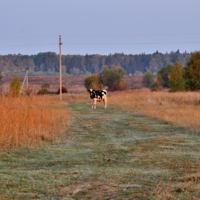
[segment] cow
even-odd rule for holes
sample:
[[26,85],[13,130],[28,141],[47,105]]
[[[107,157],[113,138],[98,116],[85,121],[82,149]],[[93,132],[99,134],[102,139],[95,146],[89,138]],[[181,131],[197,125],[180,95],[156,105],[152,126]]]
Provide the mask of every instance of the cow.
[[100,102],[103,101],[105,110],[107,107],[107,91],[105,90],[99,90],[89,89],[87,90],[90,94],[90,98],[92,99],[92,108],[95,109],[96,109],[96,102]]

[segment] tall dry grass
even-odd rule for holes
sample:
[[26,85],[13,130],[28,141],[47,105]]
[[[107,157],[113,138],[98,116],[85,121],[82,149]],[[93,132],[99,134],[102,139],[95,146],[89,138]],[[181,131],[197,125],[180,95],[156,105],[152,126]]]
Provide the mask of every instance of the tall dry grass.
[[45,141],[58,141],[58,134],[66,130],[66,124],[69,123],[69,114],[67,110],[62,108],[62,106],[59,101],[53,97],[43,96],[36,96],[34,97],[20,97],[16,98],[6,97],[0,97],[0,149],[5,150],[9,148],[14,148],[14,149],[22,147],[33,147]]
[[200,132],[200,92],[180,92],[176,93],[162,92],[151,92],[148,90],[139,90],[137,91],[130,91],[115,93],[109,93],[109,97],[108,100],[110,105],[114,105],[127,110],[131,112],[147,115],[176,125],[190,129],[196,133]]

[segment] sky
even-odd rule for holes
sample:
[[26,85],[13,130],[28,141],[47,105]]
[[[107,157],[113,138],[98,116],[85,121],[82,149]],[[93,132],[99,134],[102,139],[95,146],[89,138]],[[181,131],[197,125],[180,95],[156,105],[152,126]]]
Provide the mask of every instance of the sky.
[[59,35],[61,35],[62,43],[62,54],[81,54],[79,55],[94,54],[107,55],[116,53],[133,54],[151,54],[157,51],[164,53],[178,50],[181,52],[192,52],[200,50],[200,26],[199,22],[200,16],[200,0],[1,0],[0,23],[1,27],[0,34],[0,55],[15,54],[32,55],[44,52],[52,52],[59,53]]

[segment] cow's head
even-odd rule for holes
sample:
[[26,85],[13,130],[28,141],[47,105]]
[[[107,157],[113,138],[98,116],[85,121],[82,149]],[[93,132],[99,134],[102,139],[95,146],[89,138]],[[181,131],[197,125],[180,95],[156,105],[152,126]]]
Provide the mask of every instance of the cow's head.
[[86,90],[90,93],[90,98],[92,99],[96,97],[96,95],[95,90],[91,89]]

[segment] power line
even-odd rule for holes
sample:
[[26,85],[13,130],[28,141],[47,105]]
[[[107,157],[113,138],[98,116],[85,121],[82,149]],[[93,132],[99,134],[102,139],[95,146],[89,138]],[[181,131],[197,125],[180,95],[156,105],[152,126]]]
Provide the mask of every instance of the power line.
[[[169,36],[169,35],[173,36],[195,35],[200,35],[200,33],[196,32],[198,33],[153,33],[131,34],[67,34],[62,36],[71,37],[127,37],[144,36]],[[43,36],[45,35],[37,36],[32,36],[28,35],[30,36],[24,36],[10,37],[6,36],[4,37],[0,37],[0,39],[13,39],[13,38],[17,39],[32,38],[36,38],[57,37],[57,35],[49,35]]]
[[[97,42],[99,43],[91,42],[67,42],[63,44],[72,45],[148,45],[165,44],[199,44],[200,42],[194,41],[196,42],[125,42],[127,43],[123,42],[101,42],[103,43]],[[10,45],[0,46],[0,48],[18,47],[33,46],[41,46],[56,45],[56,43],[50,43],[48,44],[32,44],[16,45]]]
[[29,46],[41,46],[54,45],[58,45],[55,43],[50,43],[48,44],[28,44],[20,45],[22,44],[17,45],[13,45],[1,46],[0,47],[4,47],[2,48],[7,47],[18,47],[22,46],[20,47]]
[[113,42],[109,42],[103,43],[105,42],[99,43],[94,43],[96,42],[92,43],[82,42],[83,43],[79,42],[73,42],[69,43],[64,43],[66,44],[70,44],[74,45],[73,44],[77,45],[81,44],[85,45],[89,44],[87,45],[108,45],[106,44],[111,45],[115,45],[113,44],[119,45],[124,44],[129,45],[146,44],[189,44],[192,43],[190,44],[198,43],[196,44],[200,43],[200,42],[128,42],[124,43],[126,42],[122,43],[124,42],[120,43],[121,42],[117,43],[118,42],[114,43],[116,42],[111,43]]
[[92,36],[97,37],[128,37],[143,36],[170,36],[168,35],[174,36],[172,35],[176,36],[193,35],[200,35],[200,33],[148,33],[146,34],[118,34],[114,35],[116,34],[112,34],[98,35],[99,34],[95,35],[90,34],[86,35],[73,34],[69,35],[71,34],[67,35],[63,35],[63,36],[72,37],[81,37],[79,36],[83,37],[81,36],[90,37],[94,37]]

